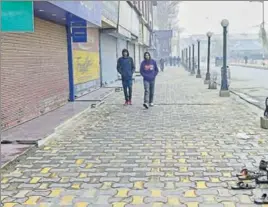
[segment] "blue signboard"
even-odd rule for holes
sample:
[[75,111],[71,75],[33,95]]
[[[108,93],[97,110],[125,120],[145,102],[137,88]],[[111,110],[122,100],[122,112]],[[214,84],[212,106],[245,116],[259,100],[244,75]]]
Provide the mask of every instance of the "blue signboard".
[[97,26],[101,26],[101,8],[102,6],[101,1],[50,1],[50,3],[55,5],[77,16]]
[[76,28],[72,28],[72,38],[73,42],[87,42],[87,28],[85,27],[78,27]]

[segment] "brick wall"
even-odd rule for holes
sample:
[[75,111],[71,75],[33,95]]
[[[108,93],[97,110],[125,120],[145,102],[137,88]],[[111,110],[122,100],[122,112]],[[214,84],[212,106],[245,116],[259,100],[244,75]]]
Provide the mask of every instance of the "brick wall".
[[41,115],[57,108],[67,103],[69,91],[68,74],[67,49],[66,34],[65,27],[36,18],[35,19],[35,33],[7,33],[1,34],[1,104],[2,126],[5,129],[12,127]]

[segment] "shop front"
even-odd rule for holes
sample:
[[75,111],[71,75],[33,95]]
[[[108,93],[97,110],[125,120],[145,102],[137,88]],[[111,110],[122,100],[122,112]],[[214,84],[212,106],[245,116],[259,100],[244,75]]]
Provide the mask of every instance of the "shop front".
[[[9,2],[10,6],[4,5],[4,9],[10,10],[1,11],[4,17],[6,17],[5,12],[8,14],[18,15],[23,14],[23,16],[14,16],[15,21],[1,27],[2,32],[1,35],[1,82],[1,101],[2,129],[7,129],[15,126],[44,114],[62,106],[72,99],[74,90],[74,83],[72,55],[71,45],[68,43],[71,37],[67,38],[70,27],[67,21],[71,11],[49,2],[38,1],[34,2],[27,2],[23,5],[17,5],[23,3],[18,1],[16,2]],[[88,19],[87,8],[80,3],[71,1],[61,5],[70,5],[77,10],[73,13],[79,14]],[[91,26],[97,24],[97,20],[92,22]]]
[[119,7],[118,1],[103,1],[102,4],[103,4],[102,9],[102,29],[100,35],[100,43],[101,51],[100,49],[101,61],[101,84],[104,86],[112,83],[118,79],[118,75],[116,67],[117,61],[117,38],[114,36],[110,34],[117,31],[116,30],[118,19],[118,5]]

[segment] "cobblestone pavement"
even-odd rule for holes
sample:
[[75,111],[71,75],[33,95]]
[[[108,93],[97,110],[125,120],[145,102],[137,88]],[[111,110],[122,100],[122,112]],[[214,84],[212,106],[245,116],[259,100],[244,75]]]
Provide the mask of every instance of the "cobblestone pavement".
[[[201,79],[197,79],[180,69],[170,69],[159,75],[157,81],[155,107],[146,110],[142,108],[143,89],[140,80],[135,83],[133,106],[122,107],[123,93],[116,93],[109,98],[104,105],[82,115],[79,122],[71,122],[57,132],[54,139],[44,147],[40,148],[16,165],[14,170],[2,175],[1,198],[4,207],[30,206],[51,207],[65,206],[86,207],[104,207],[159,206],[216,207],[220,206],[233,207],[248,207],[255,206],[253,202],[254,196],[260,196],[263,190],[258,189],[251,191],[236,191],[230,190],[230,185],[236,181],[235,175],[243,167],[253,168],[257,166],[261,158],[268,159],[267,132],[259,128],[259,117],[253,116],[246,105],[237,102],[234,98],[220,98],[217,90],[208,90]],[[247,133],[243,137],[237,133]]]

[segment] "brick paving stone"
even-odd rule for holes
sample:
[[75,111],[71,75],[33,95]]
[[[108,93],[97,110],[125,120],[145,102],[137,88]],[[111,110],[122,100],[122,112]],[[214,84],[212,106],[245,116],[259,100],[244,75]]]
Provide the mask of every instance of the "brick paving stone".
[[[145,110],[142,106],[143,87],[141,82],[136,82],[134,88],[133,105],[128,107],[122,107],[123,94],[118,92],[106,99],[106,103],[88,113],[84,113],[76,123],[70,123],[60,128],[52,141],[45,146],[39,149],[15,166],[15,170],[11,170],[2,175],[1,186],[3,206],[40,206],[57,207],[61,205],[72,206],[120,207],[135,206],[179,206],[184,207],[221,206],[225,207],[254,206],[253,201],[255,194],[260,195],[262,191],[233,191],[228,188],[236,180],[235,175],[242,167],[255,168],[261,159],[268,159],[267,131],[260,129],[258,119],[260,118],[252,114],[248,106],[243,104],[234,97],[226,98],[220,98],[217,91],[207,89],[202,80],[190,76],[181,68],[173,68],[159,74],[156,81],[155,107]],[[246,140],[236,135],[240,133],[246,133],[250,138]]]

